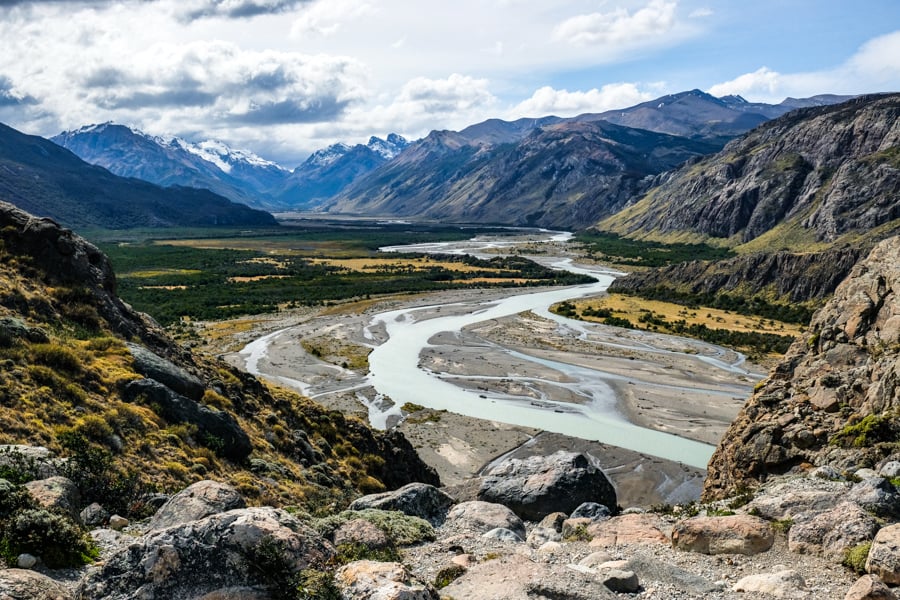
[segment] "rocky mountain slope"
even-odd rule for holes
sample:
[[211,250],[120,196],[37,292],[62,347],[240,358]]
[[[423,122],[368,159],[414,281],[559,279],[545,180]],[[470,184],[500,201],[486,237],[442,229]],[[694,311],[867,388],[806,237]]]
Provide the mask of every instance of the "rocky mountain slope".
[[268,210],[306,209],[323,199],[334,195],[355,179],[390,160],[409,144],[402,136],[390,133],[385,140],[372,136],[367,144],[336,144],[313,153],[305,162],[291,171],[252,153],[231,148],[221,142],[211,141],[192,143],[182,139],[153,136],[127,126],[110,123],[103,123],[61,133],[50,140],[73,152],[86,162],[103,167],[117,175],[139,179],[166,187],[179,186],[207,189],[233,201]]
[[726,146],[717,154],[685,166],[666,177],[640,201],[599,224],[600,228],[631,236],[665,238],[689,235],[695,239],[713,239],[748,251],[766,249],[818,250],[842,243],[857,243],[861,238],[880,239],[899,229],[900,207],[896,201],[900,188],[900,94],[861,97],[838,105],[797,110],[765,124]]
[[794,109],[836,103],[849,100],[849,96],[826,95],[803,99],[788,99],[777,105],[749,102],[739,96],[729,96],[718,98],[696,89],[654,99],[625,109],[579,115],[576,120],[603,120],[620,125],[663,133],[724,143],[771,119],[778,117]]
[[837,289],[832,299],[815,314],[806,336],[796,341],[785,357],[742,410],[713,456],[704,490],[706,498],[722,497],[756,485],[772,476],[810,465],[832,467],[839,472],[880,465],[883,461],[900,459],[898,412],[900,405],[900,238],[896,237],[881,242]]
[[210,142],[191,144],[181,139],[152,136],[132,128],[112,123],[104,123],[64,132],[49,139],[55,143],[69,150],[86,162],[103,167],[116,175],[138,179],[165,187],[180,186],[207,189],[233,201],[265,208],[265,191],[281,182],[288,174],[283,168],[250,153],[235,151],[220,143]]
[[109,496],[116,496],[114,482],[166,492],[208,476],[231,482],[249,497],[282,503],[303,499],[327,503],[360,491],[395,487],[411,481],[436,481],[436,476],[419,459],[402,435],[372,431],[363,423],[326,410],[290,392],[265,388],[259,381],[222,363],[194,355],[174,343],[147,317],[136,312],[117,298],[115,277],[108,259],[91,244],[48,220],[35,218],[8,204],[0,203],[0,385],[2,431],[0,442],[39,445],[63,455],[91,453],[108,457]]
[[238,226],[275,225],[275,220],[270,214],[235,203],[206,190],[181,187],[164,188],[141,180],[119,177],[102,168],[88,164],[69,151],[43,138],[26,135],[0,123],[0,198],[34,214],[52,218],[70,227],[80,228],[99,227],[114,229],[138,227],[231,225]]
[[[327,211],[400,216],[413,216],[460,222],[480,222],[574,228],[615,211],[646,187],[646,177],[668,170],[690,158],[710,152],[715,147],[704,142],[618,126],[601,121],[591,122],[566,121],[538,128],[516,142],[494,144],[482,142],[482,134],[473,137],[462,132],[433,132],[389,163],[350,185],[333,201],[325,205]],[[496,134],[489,139],[506,139]]]

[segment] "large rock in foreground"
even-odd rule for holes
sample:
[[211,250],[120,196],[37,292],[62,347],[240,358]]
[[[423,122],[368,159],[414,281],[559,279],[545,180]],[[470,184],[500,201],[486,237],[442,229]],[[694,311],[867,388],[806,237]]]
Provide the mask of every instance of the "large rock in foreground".
[[898,431],[889,414],[900,406],[900,236],[880,242],[866,258],[854,267],[849,277],[839,285],[832,300],[816,313],[806,334],[794,343],[786,355],[742,410],[722,439],[709,464],[703,495],[705,500],[727,497],[749,487],[754,487],[770,475],[784,473],[803,464],[836,466],[839,470],[855,470],[862,466],[872,466],[884,458],[885,441],[895,441]]
[[506,505],[524,520],[539,521],[548,514],[559,511],[569,514],[585,502],[595,502],[606,506],[615,511],[617,504],[616,494],[612,485],[601,469],[591,463],[585,455],[560,450],[549,456],[532,456],[525,459],[508,459],[491,468],[484,477],[477,496],[479,500]]
[[267,580],[283,571],[294,572],[309,568],[322,568],[334,555],[334,549],[318,534],[285,511],[267,507],[234,510],[148,534],[116,553],[82,580],[78,597],[96,600],[129,600],[137,598],[169,598],[173,599],[215,597],[218,591],[239,588],[262,591],[271,582]]

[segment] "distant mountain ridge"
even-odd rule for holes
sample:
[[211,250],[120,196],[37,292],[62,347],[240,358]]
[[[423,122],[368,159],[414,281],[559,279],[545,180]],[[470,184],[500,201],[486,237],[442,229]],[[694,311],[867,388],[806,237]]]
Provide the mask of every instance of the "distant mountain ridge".
[[101,166],[120,176],[133,177],[164,186],[178,185],[209,190],[237,202],[264,209],[297,208],[321,197],[323,193],[334,194],[348,182],[348,177],[357,176],[391,159],[409,144],[401,135],[389,134],[385,140],[372,136],[366,145],[336,144],[318,151],[292,172],[249,151],[234,149],[221,142],[212,140],[194,143],[175,137],[154,136],[128,126],[111,123],[87,126],[52,137],[52,141],[70,150],[87,162]]
[[120,177],[101,167],[88,164],[73,153],[46,139],[27,135],[0,123],[0,198],[38,216],[49,217],[74,229],[98,227],[116,229],[139,227],[232,225],[237,226],[265,226],[277,224],[272,215],[231,201],[208,190],[177,186],[164,188],[140,179]]

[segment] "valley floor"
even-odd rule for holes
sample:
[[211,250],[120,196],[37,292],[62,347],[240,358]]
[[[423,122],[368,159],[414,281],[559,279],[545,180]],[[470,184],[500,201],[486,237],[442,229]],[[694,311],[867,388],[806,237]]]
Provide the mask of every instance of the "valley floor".
[[[375,314],[404,307],[435,305],[518,293],[514,291],[462,290],[415,296],[402,296],[317,309],[302,309],[261,317],[195,325],[206,349],[277,384],[293,387],[329,407],[366,418],[384,419],[382,426],[398,425],[426,462],[435,468],[446,486],[461,485],[495,458],[505,455],[549,454],[561,448],[582,451],[594,457],[615,483],[622,507],[691,501],[697,498],[705,471],[672,461],[597,442],[415,406],[392,407],[390,400],[379,399],[367,379],[364,357],[375,341],[366,329]],[[735,354],[692,340],[591,324],[589,335],[577,335],[544,317],[529,312],[473,325],[459,334],[440,334],[421,356],[421,364],[466,388],[487,393],[510,392],[539,400],[548,396],[576,403],[584,400],[573,393],[566,399],[566,375],[550,367],[516,358],[516,352],[580,367],[600,368],[613,379],[616,409],[624,419],[640,426],[715,445],[763,374],[749,363],[728,370],[712,364],[738,362]],[[264,353],[252,354],[246,344],[269,335]]]

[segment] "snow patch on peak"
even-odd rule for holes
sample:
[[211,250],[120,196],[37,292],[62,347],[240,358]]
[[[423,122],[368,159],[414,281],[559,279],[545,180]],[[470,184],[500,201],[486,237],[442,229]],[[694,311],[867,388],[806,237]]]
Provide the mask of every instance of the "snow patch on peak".
[[375,136],[371,136],[366,146],[371,150],[387,160],[391,160],[410,144],[404,137],[394,133],[387,135],[387,139],[381,139]]
[[341,142],[339,142],[322,149],[313,152],[306,161],[306,164],[313,166],[322,167],[329,165],[346,154],[351,150],[351,146]]

